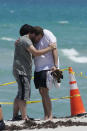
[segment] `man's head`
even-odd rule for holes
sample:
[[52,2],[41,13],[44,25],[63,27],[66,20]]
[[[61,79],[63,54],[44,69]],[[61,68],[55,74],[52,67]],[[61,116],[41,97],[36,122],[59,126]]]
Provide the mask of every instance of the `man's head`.
[[20,31],[20,35],[23,36],[29,34],[33,34],[34,33],[34,29],[33,26],[26,24],[25,24],[21,26]]
[[35,28],[35,36],[36,34],[35,39],[35,43],[38,43],[42,38],[44,34],[44,33],[42,28],[38,26],[33,27]]
[[29,37],[33,43],[35,40],[35,30],[33,26],[27,24],[23,24],[25,25],[22,25],[19,32],[20,32],[20,36],[29,35]]
[[41,39],[43,36],[44,35],[43,30],[41,27],[37,26],[34,27],[30,25],[26,24],[24,24],[20,29],[20,34],[21,36],[28,35],[29,35],[29,37],[33,43],[38,43]]

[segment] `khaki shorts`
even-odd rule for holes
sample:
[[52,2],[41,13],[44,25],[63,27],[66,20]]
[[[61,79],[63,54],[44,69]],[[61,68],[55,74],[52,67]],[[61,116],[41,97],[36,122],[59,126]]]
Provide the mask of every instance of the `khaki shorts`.
[[30,85],[30,81],[28,77],[24,75],[16,74],[15,78],[17,82],[18,86],[18,92],[16,98],[18,99],[25,100],[29,100],[30,98],[31,90]]

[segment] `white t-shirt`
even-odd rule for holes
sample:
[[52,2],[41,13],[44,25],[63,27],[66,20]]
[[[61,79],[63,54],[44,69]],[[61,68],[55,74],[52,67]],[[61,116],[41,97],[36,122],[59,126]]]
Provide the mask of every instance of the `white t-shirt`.
[[[35,71],[38,72],[44,70],[48,70],[52,68],[53,65],[54,67],[54,62],[53,55],[52,51],[49,52],[43,55],[39,56],[35,56],[34,60],[35,66]],[[39,50],[46,48],[50,45],[49,44],[53,43],[57,43],[56,38],[53,34],[53,33],[48,30],[44,29],[43,32],[44,32],[44,36],[42,38],[39,42],[39,43],[36,44],[36,48]]]

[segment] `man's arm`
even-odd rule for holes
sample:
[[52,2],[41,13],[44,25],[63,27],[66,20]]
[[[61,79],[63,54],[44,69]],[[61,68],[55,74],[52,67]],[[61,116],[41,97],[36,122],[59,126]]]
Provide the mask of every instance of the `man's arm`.
[[57,48],[52,51],[53,55],[54,65],[51,69],[52,71],[56,70],[57,67],[58,69],[58,52]]
[[57,48],[53,50],[53,52],[54,64],[57,68],[58,66],[58,52]]
[[56,44],[51,44],[50,46],[46,48],[41,50],[37,50],[33,45],[30,45],[30,46],[27,50],[33,54],[35,56],[39,56],[48,52],[52,50],[56,49]]
[[[48,30],[45,30],[45,34],[47,38],[48,39],[50,44],[55,43],[56,45],[57,41],[56,38],[53,33]],[[59,65],[58,64],[58,53],[57,49],[54,49],[52,53],[53,53],[54,63],[55,67],[54,65],[53,69],[57,68],[55,66]]]

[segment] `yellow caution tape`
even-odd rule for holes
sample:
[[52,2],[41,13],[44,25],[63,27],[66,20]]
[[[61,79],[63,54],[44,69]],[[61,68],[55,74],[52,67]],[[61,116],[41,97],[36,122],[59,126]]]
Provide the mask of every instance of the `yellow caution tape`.
[[75,72],[71,71],[69,71],[70,74],[74,74],[75,76]]
[[71,98],[80,96],[80,94],[79,94],[75,95],[69,97]]
[[12,105],[14,103],[12,102],[0,102],[0,104],[7,105]]
[[3,86],[16,83],[16,81],[11,82],[2,84],[0,84],[0,86]]
[[[68,96],[64,97],[56,98],[51,99],[51,101],[53,101],[63,99],[70,99],[71,98],[80,96],[80,94],[79,94],[72,96]],[[26,102],[27,104],[38,103],[42,102],[42,100],[38,100],[36,101],[28,101]],[[14,103],[12,102],[0,102],[0,104],[8,105],[12,105]]]
[[[4,86],[16,83],[16,81],[11,82],[2,84],[0,84],[0,86]],[[64,68],[66,69],[59,69],[62,71],[68,70],[68,68]],[[34,77],[31,78],[34,79]]]
[[[87,76],[83,75],[83,72],[77,73],[73,71],[74,72],[69,72],[75,75],[80,77],[87,78]],[[70,70],[68,69],[70,68],[66,68],[64,69],[60,69],[60,71]]]
[[[73,74],[77,76],[84,77],[82,78],[87,78],[87,76],[83,76],[83,73],[82,72],[78,73],[74,72],[70,72]],[[0,86],[4,86],[16,83],[16,81],[11,82],[2,84],[0,84]],[[63,68],[65,69],[60,69],[60,71],[64,71],[70,69],[68,68]],[[34,79],[34,77],[31,78]]]
[[[11,82],[2,84],[0,84],[0,86],[4,86],[16,83],[16,81]],[[34,77],[31,78],[34,79]]]
[[87,76],[83,75],[83,73],[82,72],[78,73],[75,72],[75,75],[80,77],[87,78]]
[[64,71],[69,69],[70,68],[67,68],[63,69],[59,69],[60,71]]

